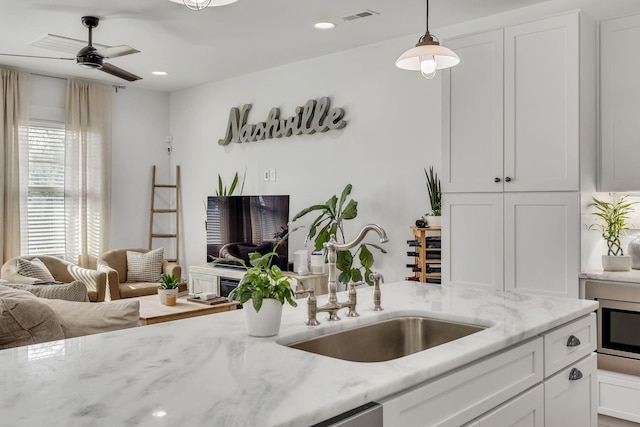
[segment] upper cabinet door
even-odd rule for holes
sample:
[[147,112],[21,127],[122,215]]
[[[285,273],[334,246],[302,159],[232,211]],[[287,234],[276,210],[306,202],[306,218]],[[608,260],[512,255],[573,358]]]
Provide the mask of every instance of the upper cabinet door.
[[505,50],[505,82],[504,191],[579,191],[579,92],[580,88],[579,57],[579,14],[569,14],[506,28],[504,32]]
[[601,43],[601,176],[600,191],[640,191],[640,168],[637,163],[640,156],[640,82],[637,75],[640,68],[640,51],[637,44],[640,39],[640,15],[601,22]]
[[457,53],[461,59],[460,64],[443,73],[443,172],[442,186],[444,192],[491,192],[502,191],[503,163],[503,42],[502,29],[485,33],[449,40],[445,44]]

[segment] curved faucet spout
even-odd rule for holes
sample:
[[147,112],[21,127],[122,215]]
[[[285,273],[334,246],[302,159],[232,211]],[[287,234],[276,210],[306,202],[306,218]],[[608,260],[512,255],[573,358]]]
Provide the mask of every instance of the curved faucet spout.
[[388,242],[387,234],[383,228],[376,224],[366,224],[361,230],[355,239],[348,243],[341,244],[337,242],[334,234],[331,235],[329,241],[323,245],[327,250],[328,272],[328,284],[329,298],[327,308],[339,307],[336,294],[337,290],[336,275],[337,250],[347,250],[359,245],[369,231],[375,231],[379,235],[381,244]]
[[361,243],[361,242],[369,231],[376,231],[380,238],[380,243],[384,243],[388,242],[388,238],[384,229],[376,224],[366,224],[361,230],[356,238],[352,241],[344,244],[340,244],[335,241],[335,236],[323,245],[328,248],[335,248],[335,250],[347,250],[352,248]]

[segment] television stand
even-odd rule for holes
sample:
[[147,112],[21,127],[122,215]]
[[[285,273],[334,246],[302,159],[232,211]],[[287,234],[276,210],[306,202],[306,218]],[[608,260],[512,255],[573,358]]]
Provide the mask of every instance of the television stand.
[[[188,286],[190,294],[204,292],[214,293],[220,296],[220,289],[221,279],[241,280],[246,271],[242,269],[228,268],[207,264],[202,264],[189,266],[188,277]],[[315,275],[311,274],[302,276],[292,272],[285,272],[285,274],[293,278],[292,287],[295,290],[299,289],[299,282],[303,281],[305,286],[314,288],[316,295],[328,294],[328,273]]]

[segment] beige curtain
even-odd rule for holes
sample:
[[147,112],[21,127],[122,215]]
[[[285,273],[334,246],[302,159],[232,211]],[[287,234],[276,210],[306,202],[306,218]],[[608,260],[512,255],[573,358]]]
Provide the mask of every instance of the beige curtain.
[[66,257],[70,261],[87,268],[95,268],[97,257],[109,247],[111,160],[111,130],[112,88],[109,86],[75,80],[68,80],[66,100],[65,194]]
[[27,134],[28,118],[28,74],[12,70],[0,69],[0,175],[3,181],[0,187],[0,258],[3,263],[13,257],[20,255],[21,242],[20,233],[20,170],[19,166],[20,140]]

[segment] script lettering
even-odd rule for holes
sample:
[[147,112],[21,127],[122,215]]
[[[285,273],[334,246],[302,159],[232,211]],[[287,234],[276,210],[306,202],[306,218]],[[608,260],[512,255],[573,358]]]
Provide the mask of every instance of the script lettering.
[[348,124],[344,119],[345,111],[341,108],[331,108],[331,100],[327,97],[322,97],[317,100],[311,99],[302,106],[296,107],[294,115],[286,118],[280,118],[280,109],[275,107],[270,110],[266,120],[255,124],[247,123],[248,114],[253,105],[245,104],[240,110],[237,106],[230,109],[228,121],[225,130],[225,136],[218,140],[219,145],[227,145],[232,142],[241,143],[306,134],[341,129]]

